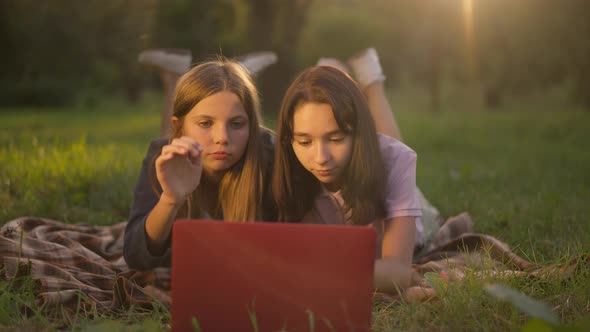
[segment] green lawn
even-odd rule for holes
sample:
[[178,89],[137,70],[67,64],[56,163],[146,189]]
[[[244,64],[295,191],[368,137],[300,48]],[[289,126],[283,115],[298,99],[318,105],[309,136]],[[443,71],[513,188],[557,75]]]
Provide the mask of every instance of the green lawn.
[[[418,184],[429,199],[447,216],[468,210],[474,219],[477,231],[493,235],[507,242],[519,254],[538,262],[555,262],[590,251],[590,153],[587,135],[590,131],[590,113],[555,111],[534,111],[530,109],[517,112],[446,111],[436,114],[407,110],[396,112],[406,143],[418,152]],[[0,224],[22,215],[42,216],[64,221],[106,224],[125,220],[142,158],[151,139],[157,134],[161,99],[150,97],[135,107],[115,100],[85,108],[80,106],[69,109],[26,109],[0,110]],[[482,289],[483,279],[469,276],[462,285],[451,285],[447,294],[437,301],[418,305],[399,304],[374,309],[374,330],[518,330],[528,318],[516,310],[488,296]],[[550,304],[567,325],[590,316],[590,282],[586,271],[568,282],[550,281],[542,283],[513,279],[506,282],[525,293]],[[8,290],[10,285],[4,282],[0,288],[0,327],[18,329],[47,323],[42,314],[25,318],[13,308],[16,297],[27,297],[26,291]],[[113,321],[102,323],[102,319],[89,320],[80,316],[76,329],[108,330],[118,325]],[[124,322],[133,322],[146,314],[130,313],[124,317],[115,317]],[[152,320],[167,322],[168,314],[153,314]],[[143,325],[135,323],[134,327],[140,330]],[[271,128],[273,117],[267,116]]]

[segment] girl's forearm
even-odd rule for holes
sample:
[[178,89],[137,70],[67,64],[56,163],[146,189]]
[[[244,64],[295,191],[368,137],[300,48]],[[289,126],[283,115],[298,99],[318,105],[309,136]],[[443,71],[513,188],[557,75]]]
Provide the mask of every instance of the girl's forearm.
[[160,199],[148,216],[145,224],[145,228],[147,239],[148,249],[152,255],[157,256],[162,255],[165,251],[165,246],[171,232],[173,223],[175,219],[181,204],[172,201],[161,195]]
[[416,235],[415,217],[405,217],[396,217],[385,221],[382,248],[382,252],[383,258],[377,259],[375,263],[374,278],[375,286],[379,291],[391,293],[395,293],[408,287],[410,284],[413,271],[411,266],[415,239]]
[[412,274],[411,266],[399,259],[395,257],[386,257],[388,258],[377,259],[375,263],[374,274],[374,286],[378,291],[388,293],[397,293],[403,290],[409,286]]

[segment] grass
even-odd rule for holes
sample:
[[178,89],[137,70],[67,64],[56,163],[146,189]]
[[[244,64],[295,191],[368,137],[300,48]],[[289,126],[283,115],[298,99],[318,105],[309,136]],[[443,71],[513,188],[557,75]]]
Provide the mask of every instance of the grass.
[[[590,129],[590,114],[576,111],[562,112],[518,105],[519,112],[452,111],[447,106],[438,114],[419,111],[422,100],[394,95],[396,114],[406,142],[419,153],[418,183],[428,198],[447,216],[469,210],[474,219],[477,231],[494,235],[509,244],[517,253],[537,262],[557,262],[590,251],[590,171],[590,157],[586,136]],[[97,105],[64,109],[0,109],[0,223],[25,215],[41,216],[74,223],[112,224],[126,219],[137,174],[149,141],[157,134],[161,99],[151,96],[139,105],[131,106],[116,100],[109,100]],[[489,278],[469,273],[464,283],[450,286],[441,299],[424,304],[375,305],[373,330],[378,331],[403,330],[518,330],[528,318],[515,309],[489,296],[482,287]],[[136,330],[160,331],[169,320],[169,313],[162,311],[148,313],[132,310],[123,316],[102,315],[95,313],[80,313],[72,318],[44,316],[42,309],[35,307],[30,286],[15,288],[11,282],[1,282],[0,287],[0,330],[40,329],[51,330],[62,327],[85,331]],[[565,324],[573,324],[590,315],[590,271],[584,271],[565,283],[558,280],[534,281],[513,278],[505,280],[507,284],[551,305]],[[31,308],[25,316],[16,305],[23,304]]]

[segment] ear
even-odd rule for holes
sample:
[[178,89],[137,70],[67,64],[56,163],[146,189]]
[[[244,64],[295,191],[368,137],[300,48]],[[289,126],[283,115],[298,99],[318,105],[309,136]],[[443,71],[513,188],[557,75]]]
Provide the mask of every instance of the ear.
[[173,129],[178,127],[181,123],[179,118],[177,116],[173,116],[171,117],[171,121],[172,127]]

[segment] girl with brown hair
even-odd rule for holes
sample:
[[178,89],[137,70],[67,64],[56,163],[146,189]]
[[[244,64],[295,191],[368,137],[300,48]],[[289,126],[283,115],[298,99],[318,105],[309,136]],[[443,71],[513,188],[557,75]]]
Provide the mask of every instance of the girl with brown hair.
[[222,58],[200,64],[181,76],[176,87],[173,108],[171,137],[153,141],[143,162],[142,169],[134,193],[134,201],[125,235],[124,256],[130,268],[145,269],[170,265],[170,236],[174,220],[179,217],[220,219],[233,222],[250,222],[256,220],[272,219],[272,205],[267,197],[263,179],[270,168],[272,145],[270,134],[261,127],[258,93],[250,76],[245,68],[237,62]]
[[416,186],[416,153],[398,140],[377,133],[366,99],[356,83],[344,72],[332,66],[316,66],[303,71],[290,86],[283,100],[278,121],[272,187],[273,195],[279,210],[279,219],[284,221],[335,224],[371,225],[377,229],[378,237],[377,260],[375,264],[375,287],[382,291],[391,292],[408,287],[411,275],[411,264],[414,247],[424,243],[420,218],[422,214],[419,195]]

